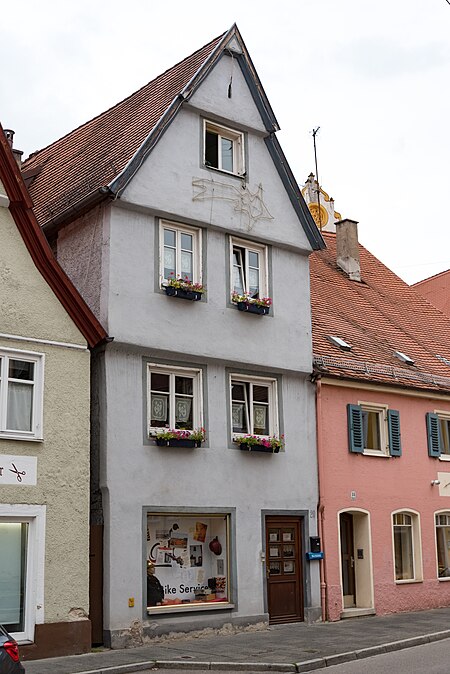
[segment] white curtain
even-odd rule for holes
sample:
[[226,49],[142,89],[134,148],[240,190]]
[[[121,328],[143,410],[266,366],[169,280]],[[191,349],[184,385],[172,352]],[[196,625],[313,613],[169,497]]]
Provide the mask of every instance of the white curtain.
[[8,389],[7,422],[7,430],[32,431],[32,411],[33,385],[9,382]]

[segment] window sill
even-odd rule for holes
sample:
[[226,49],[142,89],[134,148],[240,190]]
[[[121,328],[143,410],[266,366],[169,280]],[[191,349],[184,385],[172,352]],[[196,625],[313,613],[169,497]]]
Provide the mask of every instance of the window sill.
[[234,609],[235,604],[224,601],[215,601],[217,602],[180,604],[176,604],[152,607],[147,607],[147,614],[152,615],[178,612],[183,613],[195,611]]
[[438,457],[440,461],[449,462],[450,460],[450,455],[442,455],[442,454]]
[[382,458],[391,458],[391,456],[390,455],[380,451],[372,450],[364,450],[363,455],[366,456],[370,456]]
[[395,584],[397,585],[410,584],[418,584],[423,583],[423,579],[407,579],[403,580],[395,580]]
[[446,582],[450,581],[450,577],[438,577],[438,581],[441,582]]
[[195,291],[191,291],[180,288],[176,288],[172,286],[163,286],[166,295],[172,297],[176,297],[182,299],[193,301],[198,301],[202,299],[203,293]]
[[191,448],[200,447],[202,443],[188,438],[184,439],[174,438],[170,439],[156,438],[149,438],[154,440],[157,446],[162,447],[178,447]]
[[208,171],[213,171],[223,175],[226,176],[237,178],[237,179],[246,181],[246,172],[238,173],[232,172],[225,169],[205,164],[203,164],[203,168]]
[[13,440],[20,441],[33,442],[40,443],[44,441],[43,437],[36,437],[22,436],[11,434],[6,434],[0,433],[0,440],[4,439],[5,440]]
[[245,302],[239,302],[234,304],[239,311],[251,313],[259,315],[266,315],[269,313],[270,307],[267,307],[254,304],[250,304]]

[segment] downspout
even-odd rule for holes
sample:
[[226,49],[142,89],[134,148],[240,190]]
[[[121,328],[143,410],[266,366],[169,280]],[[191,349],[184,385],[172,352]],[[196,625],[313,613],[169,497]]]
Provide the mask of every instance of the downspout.
[[318,532],[320,537],[322,548],[324,552],[324,558],[320,560],[320,583],[321,605],[321,613],[322,621],[325,622],[327,618],[327,595],[326,572],[326,550],[324,536],[324,505],[322,500],[321,483],[321,479],[323,475],[322,417],[321,379],[319,374],[315,380],[316,388],[316,433],[317,451],[318,473]]

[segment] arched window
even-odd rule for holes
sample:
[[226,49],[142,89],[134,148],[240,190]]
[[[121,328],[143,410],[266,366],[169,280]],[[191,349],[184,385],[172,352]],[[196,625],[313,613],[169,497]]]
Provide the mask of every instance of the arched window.
[[395,570],[395,578],[396,582],[421,580],[422,576],[419,523],[419,518],[415,512],[401,512],[393,513],[392,517],[393,529],[394,560]]
[[450,578],[450,552],[449,548],[450,544],[450,513],[437,513],[435,516],[436,538],[438,569],[438,578]]

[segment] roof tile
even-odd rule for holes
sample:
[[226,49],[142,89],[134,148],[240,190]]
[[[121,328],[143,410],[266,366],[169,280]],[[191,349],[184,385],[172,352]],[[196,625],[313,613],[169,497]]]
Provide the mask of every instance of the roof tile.
[[[336,235],[329,233],[323,233],[328,249],[314,252],[310,257],[311,291],[313,334],[313,349],[317,366],[332,376],[401,385],[410,387],[450,389],[450,367],[437,358],[438,354],[450,359],[450,320],[437,310],[413,288],[406,284],[360,244],[361,282],[352,281],[336,265]],[[326,335],[336,335],[352,345],[351,352],[344,352],[326,340]],[[414,360],[414,365],[403,365],[394,355],[394,351],[401,351]]]

